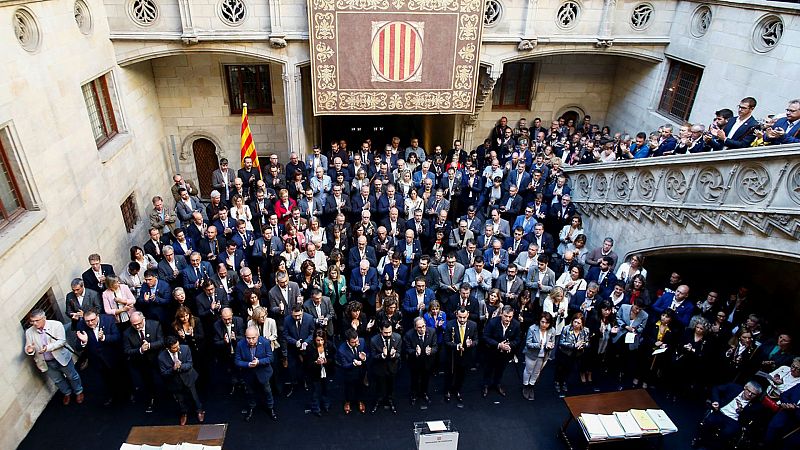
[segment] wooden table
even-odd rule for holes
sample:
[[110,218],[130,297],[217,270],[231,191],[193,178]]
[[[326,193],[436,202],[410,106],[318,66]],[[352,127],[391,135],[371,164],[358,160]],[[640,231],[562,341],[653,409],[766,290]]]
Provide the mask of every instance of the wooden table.
[[156,446],[160,446],[165,443],[172,444],[176,444],[184,442],[200,444],[212,446],[222,446],[224,441],[227,428],[227,424],[210,424],[206,425],[166,426],[133,426],[126,440],[127,443],[138,445],[146,444]]
[[[573,420],[577,421],[582,413],[597,414],[609,414],[626,411],[633,409],[660,409],[646,390],[642,389],[567,397],[563,399],[570,414],[562,425],[559,434],[566,443],[570,450],[574,448],[566,433],[568,427]],[[598,444],[623,441],[627,439],[621,438],[598,441],[587,441],[586,448]],[[641,437],[663,437],[660,433]]]

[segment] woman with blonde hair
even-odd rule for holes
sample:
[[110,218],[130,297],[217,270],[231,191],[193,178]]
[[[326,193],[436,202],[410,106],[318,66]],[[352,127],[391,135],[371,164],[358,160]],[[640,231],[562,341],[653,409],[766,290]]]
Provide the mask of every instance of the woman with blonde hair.
[[102,299],[105,313],[115,317],[120,332],[124,332],[130,325],[130,314],[135,311],[134,307],[136,300],[133,294],[128,286],[121,283],[118,277],[114,276],[107,276],[105,280],[106,289],[102,294]]

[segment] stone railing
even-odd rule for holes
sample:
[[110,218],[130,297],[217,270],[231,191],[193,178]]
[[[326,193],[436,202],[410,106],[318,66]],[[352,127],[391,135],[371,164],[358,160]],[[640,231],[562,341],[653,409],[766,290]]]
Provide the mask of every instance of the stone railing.
[[593,164],[565,169],[570,179],[573,200],[584,216],[620,220],[646,221],[710,227],[718,232],[728,229],[743,231],[747,228],[756,230],[762,236],[772,236],[777,231],[785,238],[800,240],[800,145],[791,145],[743,149],[708,153]]

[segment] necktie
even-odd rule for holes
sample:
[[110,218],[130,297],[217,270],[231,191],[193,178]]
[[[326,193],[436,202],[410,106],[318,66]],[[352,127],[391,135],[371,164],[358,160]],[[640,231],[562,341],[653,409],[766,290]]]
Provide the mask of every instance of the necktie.
[[174,362],[178,362],[179,360],[179,353],[177,352],[173,353],[171,353],[172,357]]
[[139,334],[141,341],[144,341],[145,339],[144,329],[140,329],[142,330],[139,330]]
[[200,273],[199,268],[195,268],[196,276],[196,277],[199,281],[200,277]]
[[298,320],[297,319],[296,324],[298,331],[300,328],[301,322],[302,321]]
[[391,338],[385,338],[385,344],[384,344],[387,351],[388,352],[391,346],[390,339]]
[[454,270],[454,268],[450,268],[449,270],[449,274],[451,283],[453,282]]
[[465,336],[465,326],[463,325],[459,325],[460,341],[460,342],[463,347],[464,344]]
[[351,347],[351,352],[352,350],[353,355],[357,357],[358,353],[357,351],[357,347]]

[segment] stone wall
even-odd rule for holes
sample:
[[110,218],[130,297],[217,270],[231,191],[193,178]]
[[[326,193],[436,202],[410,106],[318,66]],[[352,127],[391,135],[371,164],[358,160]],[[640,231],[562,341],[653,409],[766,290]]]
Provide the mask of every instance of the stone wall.
[[[241,114],[231,114],[225,80],[224,64],[267,64],[267,62],[243,57],[206,53],[200,53],[163,57],[139,64],[151,65],[156,87],[165,134],[174,136],[179,157],[177,170],[193,180],[197,179],[191,144],[197,138],[206,137],[220,147],[217,151],[220,157],[226,157],[233,162],[232,167],[239,168]],[[287,130],[285,124],[284,94],[281,67],[273,63],[270,73],[273,100],[272,115],[249,114],[249,122],[258,153],[263,156],[276,151],[283,155],[287,148]]]
[[[40,48],[31,54],[20,47],[9,27],[0,36],[0,62],[4,70],[0,82],[0,128],[12,135],[13,147],[4,149],[10,154],[18,153],[23,170],[15,173],[21,185],[29,185],[35,208],[0,230],[0,299],[0,313],[5,319],[0,326],[0,385],[0,426],[4,431],[0,437],[0,448],[16,448],[51,397],[52,390],[27,356],[23,354],[23,330],[19,322],[40,297],[51,290],[61,309],[71,280],[88,267],[87,254],[98,252],[119,271],[127,261],[130,241],[143,242],[145,238],[146,208],[152,195],[168,191],[170,182],[164,156],[163,135],[154,82],[150,70],[117,68],[101,3],[88,1],[94,18],[92,33],[81,35],[72,15],[72,2],[52,1],[26,4],[38,21],[42,33]],[[113,77],[124,131],[97,151],[80,85],[110,71]],[[119,205],[132,193],[136,196],[140,221],[132,234],[126,233]],[[0,7],[0,22],[11,25],[16,6]]]

